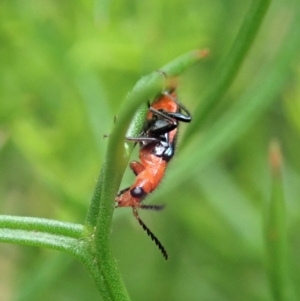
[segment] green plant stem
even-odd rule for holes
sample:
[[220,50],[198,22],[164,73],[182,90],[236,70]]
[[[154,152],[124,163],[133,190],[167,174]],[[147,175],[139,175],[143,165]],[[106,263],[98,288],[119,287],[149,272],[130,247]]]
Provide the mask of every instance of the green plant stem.
[[[125,156],[125,161],[119,166],[119,168],[123,165],[121,174],[123,174],[128,161],[133,145],[134,144],[126,145],[126,155],[122,154],[124,151],[124,139],[125,133],[129,136],[138,136],[143,126],[147,109],[145,100],[150,99],[163,90],[168,84],[168,79],[177,76],[201,59],[207,56],[208,51],[204,49],[205,50],[195,50],[181,56],[172,62],[159,69],[160,72],[154,72],[149,75],[143,77],[138,81],[133,90],[128,96],[123,104],[119,115],[116,116],[116,123],[109,138],[109,142],[106,161],[110,158],[113,165],[122,157]],[[104,182],[105,168],[106,163],[102,167],[100,172],[88,212],[85,224],[92,232],[97,223],[99,211],[102,187]],[[120,150],[120,153],[113,157],[110,153],[115,153]],[[163,77],[163,73],[167,75],[168,78]],[[140,108],[137,112],[137,110],[140,105]]]
[[271,0],[253,0],[252,4],[244,19],[244,21],[230,50],[224,61],[216,71],[215,79],[203,100],[197,107],[193,115],[193,124],[199,126],[190,126],[187,130],[182,142],[184,144],[195,134],[197,129],[203,122],[210,110],[218,103],[229,88],[236,76],[253,42],[255,38],[266,13],[270,4]]
[[[132,146],[123,143],[125,135],[138,135],[141,131],[144,121],[146,112],[145,107],[141,106],[147,99],[151,99],[161,92],[167,84],[165,76],[161,73],[165,73],[169,77],[174,77],[181,73],[187,68],[195,63],[205,55],[205,52],[197,51],[193,51],[184,55],[162,68],[160,72],[154,72],[148,76],[142,78],[134,88],[132,93],[127,98],[121,109],[114,127],[109,139],[106,159],[102,167],[91,204],[87,217],[86,222],[88,229],[94,229],[96,225],[95,238],[95,245],[97,264],[101,272],[103,280],[100,284],[106,286],[98,290],[109,292],[108,300],[129,300],[126,290],[124,286],[117,268],[116,263],[111,250],[109,238],[111,230],[111,224],[112,216],[115,204],[114,199],[118,191],[122,176],[128,163]],[[129,126],[134,114],[133,123]],[[135,115],[135,113],[140,106],[141,108]]]
[[[101,274],[104,280],[102,284],[107,288],[103,289],[110,294],[108,300],[129,300],[126,290],[116,266],[116,263],[111,250],[109,239],[112,215],[114,207],[114,199],[121,181],[122,175],[126,167],[128,158],[124,145],[124,137],[132,115],[130,111],[126,112],[127,108],[126,106],[119,117],[114,130],[109,138],[110,139],[108,147],[106,160],[102,168],[101,176],[101,180],[103,179],[99,209],[99,213],[95,235],[95,244],[97,263],[101,271]],[[154,92],[158,82],[154,82],[154,85],[144,90],[142,94],[138,93],[134,93],[133,101],[139,101],[139,99],[147,99],[148,95]],[[130,114],[129,118],[126,116]]]

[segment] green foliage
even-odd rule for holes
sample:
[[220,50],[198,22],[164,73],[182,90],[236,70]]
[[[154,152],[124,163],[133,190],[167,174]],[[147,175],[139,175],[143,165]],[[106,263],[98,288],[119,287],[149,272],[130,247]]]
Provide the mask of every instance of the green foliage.
[[[300,193],[299,134],[300,129],[299,50],[300,2],[296,0],[270,0],[236,1],[132,1],[128,2],[99,0],[92,3],[81,1],[65,2],[51,1],[10,1],[1,4],[0,47],[0,241],[31,246],[0,245],[1,287],[1,300],[99,300],[99,290],[103,300],[129,300],[128,293],[133,300],[298,300],[299,248],[298,228],[300,221],[299,197]],[[141,212],[143,219],[167,248],[171,259],[166,263],[132,216],[130,210],[122,209],[113,210],[113,201],[133,147],[125,149],[123,139],[128,126],[139,105],[159,91],[164,83],[160,74],[153,72],[176,57],[195,48],[209,48],[211,56],[192,67],[196,59],[192,51],[165,66],[169,75],[181,74],[178,92],[181,100],[193,114],[193,123],[181,127],[176,155],[160,188],[147,199],[147,203],[168,204],[163,212]],[[269,144],[275,135],[280,142],[284,159],[279,172],[267,164]],[[141,109],[129,130],[134,134],[139,133],[145,111]],[[133,182],[133,174],[126,172],[121,187]],[[85,267],[65,255],[42,247],[63,251],[76,257]],[[120,106],[122,101],[134,85],[135,89]],[[108,139],[103,139],[103,134],[111,134]],[[95,184],[101,166],[100,178]]]

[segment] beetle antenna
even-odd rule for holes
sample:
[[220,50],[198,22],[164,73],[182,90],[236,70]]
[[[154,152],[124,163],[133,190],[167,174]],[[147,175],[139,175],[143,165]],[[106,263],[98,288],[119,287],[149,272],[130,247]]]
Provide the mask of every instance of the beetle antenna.
[[159,249],[161,252],[163,256],[166,260],[168,259],[168,255],[166,250],[159,240],[158,239],[144,223],[140,218],[139,216],[136,208],[133,208],[133,213],[135,217],[138,221],[141,226],[150,238],[154,241],[156,245]]

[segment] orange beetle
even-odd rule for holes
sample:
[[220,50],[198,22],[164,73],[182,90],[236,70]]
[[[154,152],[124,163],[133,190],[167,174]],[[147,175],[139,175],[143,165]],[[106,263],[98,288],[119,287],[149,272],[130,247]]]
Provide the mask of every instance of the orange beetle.
[[[132,207],[134,215],[143,228],[156,244],[166,259],[168,258],[167,252],[161,243],[147,227],[140,218],[138,214],[137,208],[146,209],[160,210],[165,206],[161,205],[145,205],[141,203],[147,195],[156,189],[162,180],[169,161],[173,157],[174,153],[179,121],[186,122],[191,122],[191,115],[187,109],[181,104],[177,100],[176,94],[174,89],[159,95],[149,107],[143,131],[139,137],[126,137],[126,141],[131,141],[140,144],[139,158],[141,162],[135,161],[130,162],[130,167],[136,176],[134,183],[129,187],[120,191],[115,200],[118,207]],[[186,112],[183,115],[182,111]]]

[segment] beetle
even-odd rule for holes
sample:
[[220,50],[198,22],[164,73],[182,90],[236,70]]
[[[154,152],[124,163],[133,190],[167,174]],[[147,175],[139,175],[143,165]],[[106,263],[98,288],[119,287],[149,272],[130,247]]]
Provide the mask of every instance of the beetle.
[[166,260],[169,256],[161,243],[140,218],[137,210],[138,208],[145,209],[159,210],[163,209],[164,205],[146,205],[141,203],[149,193],[153,192],[159,185],[163,177],[169,162],[174,155],[179,122],[190,122],[192,118],[190,112],[177,100],[177,96],[174,87],[168,91],[165,91],[158,96],[151,105],[148,103],[149,110],[148,110],[145,123],[141,135],[137,137],[126,137],[126,140],[140,145],[139,156],[140,162],[134,161],[130,162],[130,167],[136,177],[134,182],[131,186],[124,189],[119,192],[115,200],[118,207],[132,207],[135,218],[159,248]]

